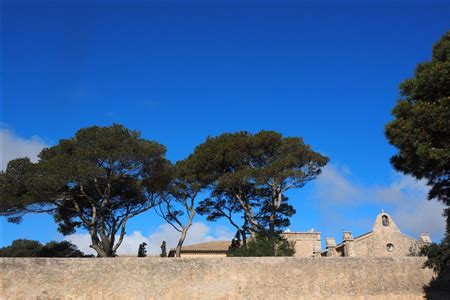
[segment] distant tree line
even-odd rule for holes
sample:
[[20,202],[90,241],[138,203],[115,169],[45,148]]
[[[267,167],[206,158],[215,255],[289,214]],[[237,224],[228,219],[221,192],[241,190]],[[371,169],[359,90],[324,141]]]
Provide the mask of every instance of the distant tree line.
[[[255,134],[247,132],[227,133],[214,137],[209,137],[185,159],[172,164],[165,156],[166,148],[157,142],[143,139],[139,132],[116,124],[106,127],[95,126],[81,129],[71,138],[60,140],[58,144],[42,150],[37,163],[31,162],[29,158],[21,158],[10,161],[5,171],[0,173],[0,215],[7,217],[10,222],[19,223],[27,213],[48,213],[53,216],[60,232],[65,235],[72,234],[78,229],[87,230],[91,239],[91,246],[100,257],[114,257],[124,238],[128,221],[137,215],[153,209],[180,234],[175,256],[180,257],[180,251],[196,214],[204,215],[210,222],[225,218],[236,231],[235,245],[246,248],[248,240],[267,240],[274,249],[279,248],[280,232],[288,226],[295,211],[286,194],[289,190],[300,188],[321,174],[321,168],[327,164],[328,158],[316,152],[299,137],[285,137],[275,131],[261,131]],[[210,195],[199,199],[201,195]]]
[[86,255],[77,248],[77,246],[67,241],[55,242],[57,241],[51,241],[45,244],[45,245],[35,240],[19,239],[13,241],[11,245],[6,247],[0,248],[0,257],[89,257],[93,255]]

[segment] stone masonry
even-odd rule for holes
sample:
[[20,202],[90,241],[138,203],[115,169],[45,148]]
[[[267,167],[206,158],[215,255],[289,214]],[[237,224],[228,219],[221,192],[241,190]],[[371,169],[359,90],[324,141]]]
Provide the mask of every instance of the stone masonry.
[[117,258],[0,258],[1,275],[0,299],[193,299],[389,299],[422,299],[423,295],[422,287],[428,283],[433,275],[431,270],[422,268],[425,259],[420,257],[349,258],[307,258],[285,257],[249,258],[182,258],[178,259],[164,258]]

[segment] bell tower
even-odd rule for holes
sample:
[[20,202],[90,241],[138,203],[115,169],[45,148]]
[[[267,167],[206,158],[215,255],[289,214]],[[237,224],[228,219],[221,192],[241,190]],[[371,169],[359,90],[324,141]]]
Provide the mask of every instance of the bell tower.
[[397,226],[390,215],[388,214],[382,209],[381,212],[376,218],[375,222],[373,226],[373,232],[393,232],[395,231],[400,232],[399,228]]

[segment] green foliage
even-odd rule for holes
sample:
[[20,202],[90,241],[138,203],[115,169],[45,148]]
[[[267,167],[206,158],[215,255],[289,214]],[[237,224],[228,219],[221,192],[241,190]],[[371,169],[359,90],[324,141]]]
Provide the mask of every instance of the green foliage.
[[432,268],[439,274],[425,290],[428,298],[432,298],[431,293],[442,291],[448,295],[448,287],[450,275],[449,259],[450,255],[450,169],[450,32],[448,32],[433,46],[432,60],[419,64],[416,68],[414,77],[403,82],[400,86],[401,97],[393,111],[394,120],[386,125],[385,132],[390,143],[397,147],[399,152],[391,158],[391,162],[395,169],[419,179],[426,179],[430,189],[428,198],[440,200],[447,206],[443,214],[447,217],[446,235],[441,244],[434,244],[424,247],[420,253],[429,257],[424,266]]
[[[281,233],[283,228],[289,227],[290,223],[290,219],[296,212],[293,206],[288,203],[289,199],[288,197],[283,195],[280,203],[278,209],[274,212],[272,212],[272,204],[268,201],[263,202],[259,210],[260,212],[258,218],[259,223],[265,228],[270,228],[272,221],[274,229],[274,234],[276,235]],[[273,215],[273,221],[271,218]]]
[[42,249],[43,245],[39,242],[34,240],[19,239],[12,242],[11,246],[4,247],[0,249],[0,257],[39,257],[39,254]]
[[391,158],[391,162],[396,169],[419,179],[425,178],[430,186],[429,199],[435,198],[450,206],[450,96],[450,32],[447,32],[433,47],[432,61],[422,63],[417,66],[414,78],[409,79],[403,82],[400,87],[402,96],[393,111],[394,120],[386,125],[386,135],[390,143],[397,147],[399,152]]
[[275,256],[294,256],[295,252],[295,242],[290,242],[283,238],[279,237],[269,239],[269,238],[260,236],[255,239],[250,241],[244,246],[238,247],[234,246],[230,248],[228,256],[235,257],[252,257]]
[[428,257],[428,259],[425,263],[425,266],[433,269],[437,274],[444,270],[450,267],[450,239],[447,235],[440,244],[433,243],[425,246],[421,248],[420,254]]
[[[173,166],[165,157],[165,147],[155,142],[142,139],[139,132],[130,130],[120,125],[115,124],[107,127],[95,126],[78,130],[73,138],[60,140],[55,146],[42,150],[37,163],[32,163],[27,157],[10,161],[5,172],[0,173],[0,215],[8,217],[9,222],[19,222],[26,213],[44,212],[52,214],[62,234],[71,234],[80,228],[88,231],[91,237],[91,247],[102,257],[114,256],[125,235],[127,222],[131,218],[156,206],[161,216],[182,234],[176,250],[180,249],[196,212],[206,215],[212,221],[225,217],[236,229],[245,245],[247,233],[253,238],[259,234],[271,240],[284,228],[290,225],[290,217],[296,212],[284,193],[293,188],[300,188],[318,176],[329,159],[316,152],[300,138],[285,137],[273,131],[262,131],[256,134],[245,132],[231,133],[208,139],[196,148],[193,154]],[[197,196],[206,188],[210,189],[210,197],[197,205]]]
[[77,246],[67,241],[58,242],[52,241],[44,245],[40,252],[39,256],[42,257],[85,257],[84,253],[79,250],[78,250]]
[[160,257],[167,257],[167,246],[166,241],[163,241],[160,248],[161,248],[161,252]]
[[37,241],[22,239],[14,240],[11,245],[0,249],[0,257],[85,257],[84,253],[78,250],[77,246],[67,241],[55,242],[57,241],[51,241],[44,245]]
[[447,299],[450,292],[450,239],[448,234],[440,244],[435,244],[435,243],[426,246],[421,249],[421,255],[426,255],[428,258],[424,265],[424,267],[432,268],[436,273],[436,275],[427,286],[424,287],[425,294],[427,299]]
[[231,244],[228,250],[228,256],[236,251],[240,248],[242,244],[240,238],[240,234],[238,233],[237,232],[235,238],[232,239]]
[[295,242],[290,242],[284,239],[281,239],[278,243],[276,249],[276,256],[294,256],[295,254]]
[[274,236],[283,228],[289,225],[289,219],[295,212],[284,193],[293,188],[301,188],[308,182],[314,179],[321,173],[321,169],[328,162],[328,158],[316,152],[300,138],[290,137],[284,137],[279,133],[271,131],[262,131],[256,134],[246,132],[228,133],[215,137],[210,137],[202,144],[196,148],[193,155],[199,162],[211,189],[211,194],[209,198],[201,202],[197,210],[198,214],[206,215],[208,220],[214,221],[220,218],[226,218],[239,232],[249,232],[253,237],[257,232],[267,237]]
[[146,245],[148,245],[144,242],[139,245],[138,253],[138,257],[146,257],[147,255]]
[[65,234],[72,234],[78,227],[87,230],[91,236],[92,243],[91,247],[96,250],[99,256],[114,256],[124,237],[126,224],[129,219],[155,206],[161,193],[165,189],[170,178],[170,163],[164,158],[165,147],[155,142],[141,139],[139,132],[127,129],[120,125],[114,125],[107,127],[95,126],[78,130],[73,138],[62,140],[55,146],[43,150],[39,155],[39,163],[33,164],[26,158],[10,161],[5,172],[0,174],[0,214],[8,217],[9,221],[18,222],[24,214],[34,212],[47,212],[52,214],[59,225],[59,231]]

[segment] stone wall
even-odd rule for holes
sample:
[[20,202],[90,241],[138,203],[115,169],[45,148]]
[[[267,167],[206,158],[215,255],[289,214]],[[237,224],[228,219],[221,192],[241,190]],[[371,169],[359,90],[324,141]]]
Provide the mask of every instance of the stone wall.
[[223,258],[227,257],[226,253],[183,253],[180,255],[184,258],[217,258],[221,257]]
[[307,258],[285,257],[261,258],[183,258],[179,259],[159,258],[93,258],[4,258],[0,258],[1,282],[1,299],[241,299],[421,299],[423,295],[422,287],[432,279],[432,271],[420,268],[425,259],[417,257],[373,258]]

